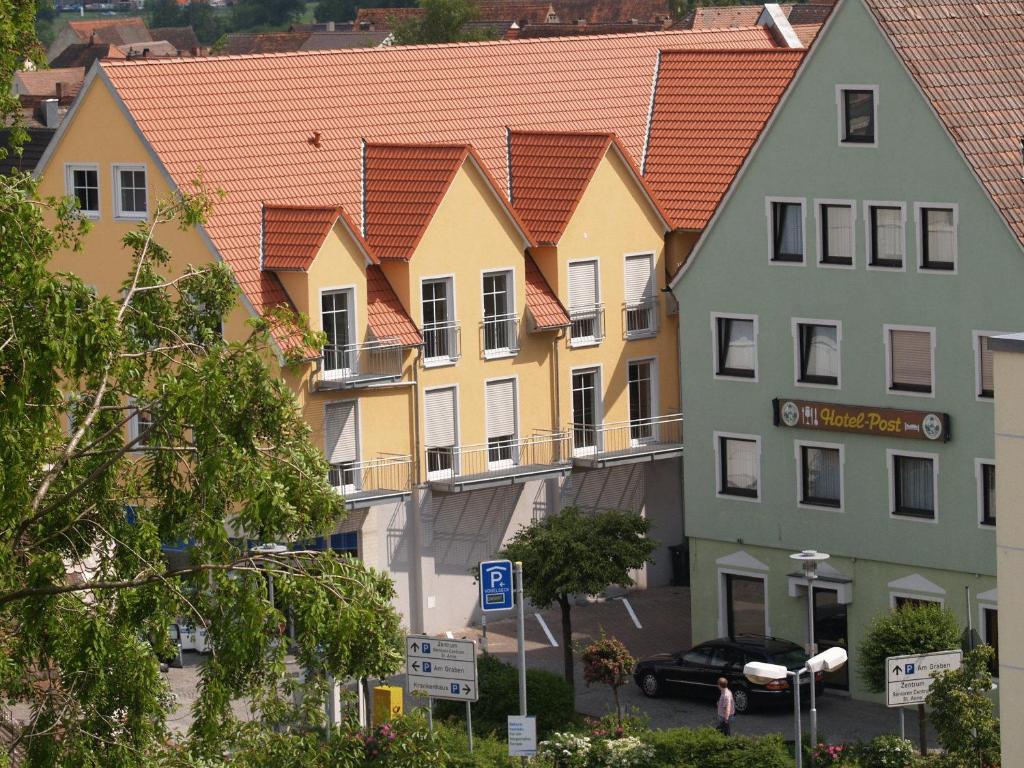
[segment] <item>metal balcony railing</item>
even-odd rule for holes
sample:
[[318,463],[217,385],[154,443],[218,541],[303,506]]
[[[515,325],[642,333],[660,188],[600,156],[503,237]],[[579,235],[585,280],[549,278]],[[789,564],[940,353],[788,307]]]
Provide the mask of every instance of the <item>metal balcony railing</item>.
[[424,346],[424,363],[455,362],[461,355],[461,329],[457,322],[425,324],[422,330]]
[[485,317],[481,325],[481,347],[484,357],[501,356],[515,353],[519,351],[519,320],[514,314],[506,314],[489,317]]
[[412,490],[412,457],[407,455],[385,455],[378,458],[359,462],[331,464],[329,475],[329,483],[347,498],[356,501],[407,494]]
[[682,414],[673,413],[660,416],[627,421],[596,424],[573,424],[571,428],[573,454],[576,459],[589,457],[598,459],[643,457],[663,452],[681,450],[683,419]]
[[[432,484],[448,491],[459,490],[465,487],[483,486],[490,482],[521,482],[529,478],[567,472],[572,459],[568,433],[540,431],[526,438],[493,438],[485,444],[454,447],[450,449],[427,449],[428,477]],[[431,450],[450,451],[439,465],[436,455],[431,463]]]
[[636,303],[624,303],[622,308],[623,334],[625,339],[645,338],[656,335],[658,331],[659,305],[657,297],[647,297]]
[[600,304],[586,306],[575,306],[570,308],[569,313],[571,323],[570,346],[578,346],[601,342],[604,337],[604,307]]
[[345,346],[329,345],[324,347],[313,382],[316,388],[337,388],[354,387],[382,381],[400,379],[402,374],[403,348],[397,340],[389,339]]

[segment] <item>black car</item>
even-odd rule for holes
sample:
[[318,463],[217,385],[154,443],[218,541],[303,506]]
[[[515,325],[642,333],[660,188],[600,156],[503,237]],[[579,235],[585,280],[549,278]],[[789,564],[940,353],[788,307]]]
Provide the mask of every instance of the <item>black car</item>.
[[[718,697],[717,681],[721,676],[726,678],[733,693],[737,713],[748,712],[753,705],[775,703],[793,705],[791,685],[788,679],[761,685],[750,682],[743,674],[744,664],[753,661],[765,662],[784,666],[791,670],[802,668],[808,658],[803,648],[795,643],[778,638],[752,635],[740,635],[734,638],[722,638],[702,643],[688,651],[661,654],[641,660],[634,670],[634,680],[647,697],[674,694],[713,699]],[[801,685],[801,696],[806,703],[809,699],[809,680],[805,677]],[[816,674],[816,693],[820,694],[824,687],[822,673]]]

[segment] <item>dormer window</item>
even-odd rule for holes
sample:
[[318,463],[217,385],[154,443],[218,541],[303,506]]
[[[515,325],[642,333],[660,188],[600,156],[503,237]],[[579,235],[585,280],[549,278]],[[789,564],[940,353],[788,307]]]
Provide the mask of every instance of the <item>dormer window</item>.
[[839,86],[840,130],[840,142],[845,145],[876,145],[877,96],[877,86]]

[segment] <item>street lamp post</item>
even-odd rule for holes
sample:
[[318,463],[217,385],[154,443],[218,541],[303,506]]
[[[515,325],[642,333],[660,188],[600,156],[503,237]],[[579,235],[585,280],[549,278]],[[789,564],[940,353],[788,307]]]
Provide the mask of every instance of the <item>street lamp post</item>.
[[[790,558],[802,564],[805,577],[807,581],[808,656],[814,656],[817,652],[814,633],[814,604],[813,585],[816,578],[818,564],[828,559],[830,555],[812,550],[806,550],[790,555]],[[810,738],[812,749],[816,746],[817,740],[816,680],[813,676],[810,682],[810,709],[809,716]]]
[[[274,555],[283,553],[287,551],[287,547],[281,544],[269,543],[264,543],[252,547],[250,551],[253,553],[263,555]],[[272,572],[267,571],[268,581],[268,599],[272,607],[275,603],[274,585]]]

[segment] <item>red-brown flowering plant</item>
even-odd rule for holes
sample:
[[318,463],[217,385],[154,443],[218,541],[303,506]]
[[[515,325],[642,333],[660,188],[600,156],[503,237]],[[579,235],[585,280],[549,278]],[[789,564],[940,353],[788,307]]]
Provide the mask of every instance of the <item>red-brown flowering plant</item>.
[[622,718],[619,689],[627,683],[635,665],[635,659],[621,642],[614,638],[606,637],[603,632],[601,638],[587,646],[582,654],[584,677],[588,686],[593,683],[601,683],[611,687],[615,703],[617,720],[620,726]]

